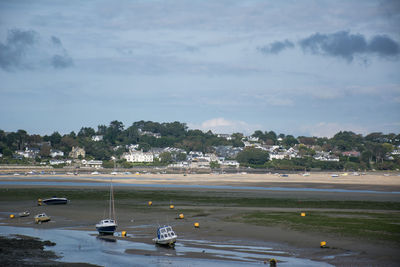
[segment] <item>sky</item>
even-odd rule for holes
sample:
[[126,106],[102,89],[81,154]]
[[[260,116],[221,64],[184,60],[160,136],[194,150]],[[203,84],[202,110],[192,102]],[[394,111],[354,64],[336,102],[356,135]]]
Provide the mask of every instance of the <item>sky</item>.
[[187,124],[189,128],[218,133],[240,132],[250,134],[257,130],[297,135],[332,137],[337,132],[346,130],[365,135],[372,132],[400,133],[400,1],[341,1],[307,0],[303,1],[199,0],[150,1],[118,0],[108,1],[0,0],[0,129],[7,131],[25,130],[32,134],[42,134],[78,132],[81,127],[93,127],[119,120],[128,128],[134,121],[147,120],[158,122],[180,121]]

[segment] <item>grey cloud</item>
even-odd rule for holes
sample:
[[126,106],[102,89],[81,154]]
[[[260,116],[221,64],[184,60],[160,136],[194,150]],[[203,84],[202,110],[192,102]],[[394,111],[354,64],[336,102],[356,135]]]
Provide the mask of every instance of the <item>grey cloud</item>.
[[343,58],[350,62],[353,60],[356,55],[377,53],[380,56],[390,57],[391,56],[396,56],[400,53],[399,48],[399,44],[387,36],[375,36],[368,42],[364,36],[360,34],[351,34],[345,30],[330,34],[324,34],[316,33],[306,38],[302,39],[299,43],[303,51],[310,52],[313,54],[320,54]]
[[285,49],[294,48],[294,44],[290,41],[288,40],[284,40],[286,41],[276,41],[266,46],[257,49],[260,51],[266,54],[277,54],[284,50]]
[[62,45],[60,39],[54,36],[51,36],[51,40],[53,44],[57,46],[61,46]]
[[69,67],[73,65],[73,63],[72,58],[65,54],[63,55],[54,55],[52,58],[51,63],[54,68],[60,69]]
[[13,29],[8,31],[7,39],[4,44],[0,42],[0,67],[6,70],[9,70],[13,68],[25,68],[29,67],[24,63],[24,57],[29,50],[37,41],[38,37],[36,32],[32,31],[22,31],[17,29]]
[[43,41],[39,33],[32,30],[28,30],[26,31],[18,29],[13,29],[8,31],[7,38],[4,43],[0,42],[0,68],[7,71],[42,68],[50,66],[59,69],[69,67],[73,65],[73,61],[66,50],[62,45],[61,40],[53,35],[50,39],[50,43]]
[[393,40],[386,36],[384,36],[378,35],[380,36],[375,36],[370,42],[368,47],[369,51],[374,52],[380,55],[381,56],[395,56],[399,54],[400,52],[399,44],[397,43]]

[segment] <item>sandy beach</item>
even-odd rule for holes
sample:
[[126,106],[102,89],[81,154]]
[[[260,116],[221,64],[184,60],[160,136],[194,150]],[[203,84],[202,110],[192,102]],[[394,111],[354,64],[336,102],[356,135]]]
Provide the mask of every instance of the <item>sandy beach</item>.
[[[241,174],[140,174],[112,176],[115,192],[119,231],[128,231],[128,237],[114,237],[121,239],[150,244],[158,224],[168,223],[172,225],[182,240],[205,240],[209,242],[231,242],[249,245],[255,245],[267,242],[284,251],[290,255],[328,263],[337,266],[396,266],[400,260],[397,252],[400,247],[399,241],[375,239],[331,232],[317,228],[308,227],[301,229],[290,224],[271,224],[265,225],[247,220],[247,216],[255,213],[270,214],[299,214],[304,211],[309,217],[323,213],[338,214],[345,211],[339,207],[295,206],[277,206],[266,204],[261,201],[275,199],[279,201],[289,199],[297,202],[312,200],[316,202],[341,201],[354,201],[396,203],[400,202],[400,194],[394,192],[400,192],[400,177],[397,173],[385,174],[369,174],[357,176],[348,174],[331,177],[331,173],[311,173],[308,177],[301,174],[289,174],[287,178],[274,174]],[[78,192],[91,194],[98,192],[106,196],[110,175],[89,175],[69,176],[65,175],[47,176],[9,176],[1,175],[0,182],[54,182],[72,181],[76,184],[70,186],[6,184],[0,183],[0,190],[16,192],[20,190],[35,190],[42,195],[36,197],[50,197],[53,191],[63,192],[72,201],[66,206],[37,206],[36,198],[14,198],[0,197],[1,224],[5,225],[46,229],[73,229],[83,231],[93,231],[94,225],[103,216],[106,198],[102,199],[81,197],[72,198]],[[357,214],[388,214],[396,219],[395,224],[399,223],[400,210],[375,207],[370,209],[346,207],[346,212]],[[52,223],[37,225],[32,222],[32,216],[28,217],[10,219],[9,214],[27,210],[34,214],[45,212],[52,216]],[[204,258],[213,259],[214,255],[205,253],[188,253],[183,257]],[[344,189],[350,192],[310,191],[302,191],[303,188],[326,189]],[[231,186],[236,188],[193,188],[189,185]],[[283,190],[254,190],[243,187],[279,187]],[[125,252],[146,255],[150,252],[138,249]],[[329,248],[322,249],[318,246],[322,240],[327,241]],[[104,187],[92,186],[88,183],[105,183]],[[164,252],[157,251],[149,254],[155,256],[162,256]],[[250,203],[240,204],[245,200],[257,201],[254,206]],[[205,243],[199,246],[206,252],[209,246]],[[181,212],[186,216],[183,220],[176,219]],[[194,221],[200,223],[200,229],[193,228]],[[169,187],[148,187],[152,185],[169,185]],[[117,186],[120,184],[134,184],[134,186]],[[284,188],[300,189],[286,192]],[[154,201],[151,207],[146,203],[150,200]],[[226,199],[232,199],[232,203],[222,201]],[[176,206],[172,209],[168,206],[172,203]],[[368,190],[374,193],[357,192]],[[190,187],[178,187],[186,184]],[[351,216],[346,213],[339,216]],[[396,235],[400,234],[395,230]]]

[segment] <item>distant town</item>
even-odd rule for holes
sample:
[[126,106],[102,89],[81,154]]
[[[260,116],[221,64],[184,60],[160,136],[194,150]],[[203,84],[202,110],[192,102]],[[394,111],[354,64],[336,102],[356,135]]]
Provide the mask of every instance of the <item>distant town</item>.
[[83,169],[131,169],[137,167],[153,167],[178,170],[233,171],[240,168],[295,171],[328,170],[362,171],[369,170],[398,170],[400,166],[400,134],[384,134],[379,132],[371,133],[365,136],[348,131],[342,131],[329,138],[298,136],[259,130],[248,136],[241,133],[219,134],[190,129],[182,122],[162,123],[147,121],[139,121],[126,128],[121,121],[113,121],[108,125],[99,125],[96,130],[90,127],[82,127],[78,133],[72,132],[62,135],[58,132],[48,135],[29,134],[24,129],[13,132],[0,131],[0,166],[40,166],[50,168],[61,168],[77,170]]

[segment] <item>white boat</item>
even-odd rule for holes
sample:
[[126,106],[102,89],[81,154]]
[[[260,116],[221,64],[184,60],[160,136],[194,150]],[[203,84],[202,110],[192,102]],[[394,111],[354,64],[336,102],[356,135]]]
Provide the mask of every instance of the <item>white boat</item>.
[[29,211],[26,211],[18,213],[18,216],[21,217],[26,217],[30,215],[30,212]]
[[113,235],[117,228],[117,222],[115,218],[115,212],[114,201],[113,190],[112,181],[111,179],[110,187],[110,191],[109,210],[109,217],[105,219],[100,220],[100,221],[96,226],[96,230],[101,234]]
[[178,237],[174,231],[173,230],[171,226],[161,226],[163,227],[159,227],[157,231],[157,237],[152,240],[157,244],[162,245],[174,246],[176,242],[177,237]]

